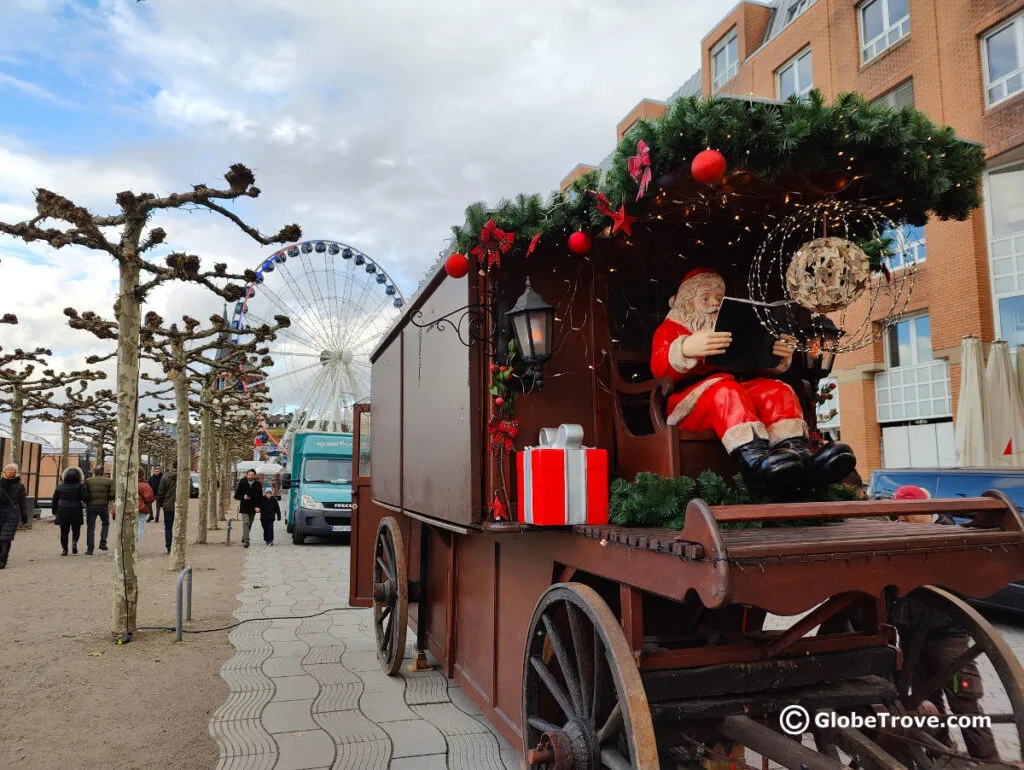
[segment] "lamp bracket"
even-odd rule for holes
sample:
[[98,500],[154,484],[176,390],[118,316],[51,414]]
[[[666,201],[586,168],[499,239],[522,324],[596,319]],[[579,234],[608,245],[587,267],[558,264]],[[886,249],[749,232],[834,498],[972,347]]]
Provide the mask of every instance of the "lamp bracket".
[[420,329],[435,329],[439,331],[453,330],[460,341],[465,347],[470,347],[475,343],[483,345],[489,354],[493,355],[497,348],[497,339],[500,326],[495,322],[493,309],[489,305],[471,304],[456,309],[425,323],[419,322],[423,315],[421,310],[417,310],[410,319],[410,323]]

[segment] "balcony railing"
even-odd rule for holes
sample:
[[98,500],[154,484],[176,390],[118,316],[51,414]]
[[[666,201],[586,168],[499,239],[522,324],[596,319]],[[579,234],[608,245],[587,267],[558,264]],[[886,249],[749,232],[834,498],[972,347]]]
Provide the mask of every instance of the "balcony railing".
[[948,360],[935,360],[920,364],[890,368],[877,374],[875,379],[876,395],[876,414],[878,423],[900,422],[910,420],[952,417],[952,403]]

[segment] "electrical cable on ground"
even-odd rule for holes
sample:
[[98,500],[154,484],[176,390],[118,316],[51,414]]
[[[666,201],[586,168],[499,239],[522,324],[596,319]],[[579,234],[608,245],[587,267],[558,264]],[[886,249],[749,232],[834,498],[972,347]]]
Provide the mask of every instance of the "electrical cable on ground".
[[[229,630],[249,622],[257,621],[286,619],[290,620],[297,619],[304,619],[317,617],[333,611],[353,611],[367,609],[358,607],[335,607],[325,609],[319,612],[309,615],[297,615],[247,618],[226,626],[209,629],[194,629],[196,630],[183,629],[183,633],[188,634],[198,634],[216,632]],[[144,626],[140,627],[136,627],[135,631],[144,630],[161,630],[174,631],[177,629],[173,626],[163,627],[151,627]]]

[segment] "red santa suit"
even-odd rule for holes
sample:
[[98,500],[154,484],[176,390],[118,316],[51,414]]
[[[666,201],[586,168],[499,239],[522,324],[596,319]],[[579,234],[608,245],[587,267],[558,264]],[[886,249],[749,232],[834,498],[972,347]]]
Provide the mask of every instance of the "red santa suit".
[[[686,430],[713,430],[730,453],[757,438],[768,440],[771,446],[785,439],[807,436],[807,428],[798,398],[789,385],[776,379],[760,376],[739,381],[733,374],[716,370],[713,356],[708,359],[687,357],[682,350],[683,343],[695,326],[713,324],[714,316],[700,315],[693,305],[694,298],[701,289],[714,285],[724,288],[722,278],[709,269],[701,268],[690,272],[684,279],[665,320],[655,332],[652,345],[651,370],[655,377],[667,377],[677,383],[677,390],[667,399],[668,423]],[[743,344],[742,340],[734,339],[731,344]]]

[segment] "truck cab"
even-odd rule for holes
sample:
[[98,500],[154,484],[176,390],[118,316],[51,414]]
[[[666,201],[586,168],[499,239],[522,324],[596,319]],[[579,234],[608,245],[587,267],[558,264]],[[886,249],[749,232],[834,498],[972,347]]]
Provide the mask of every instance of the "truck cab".
[[290,455],[289,470],[282,482],[282,488],[290,490],[286,518],[287,528],[296,544],[302,544],[307,536],[328,537],[340,534],[347,535],[351,532],[352,498],[352,434],[304,432],[294,435]]

